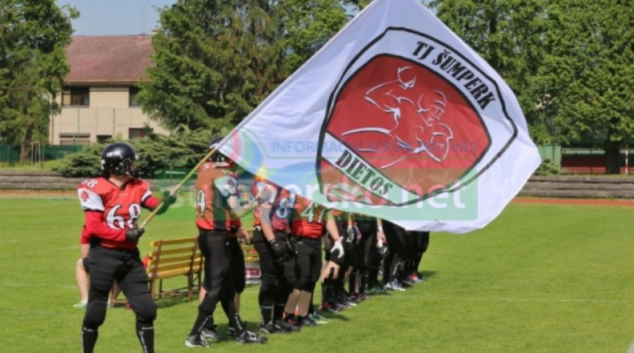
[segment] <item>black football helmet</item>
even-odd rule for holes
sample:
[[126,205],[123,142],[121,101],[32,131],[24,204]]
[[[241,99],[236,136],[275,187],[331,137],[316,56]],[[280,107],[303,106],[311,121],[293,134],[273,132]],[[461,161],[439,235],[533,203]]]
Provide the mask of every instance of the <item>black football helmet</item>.
[[[233,161],[218,151],[217,151],[210,156],[210,160],[216,163],[216,165],[221,166],[231,166],[235,163]],[[219,144],[224,138],[224,136],[217,136],[212,139],[209,146],[209,150],[211,150],[217,148]]]
[[134,161],[138,160],[138,156],[135,151],[130,145],[123,143],[113,143],[105,148],[101,156],[101,169],[105,172],[119,176],[123,176],[128,175],[134,178],[138,178],[138,170],[134,163]]

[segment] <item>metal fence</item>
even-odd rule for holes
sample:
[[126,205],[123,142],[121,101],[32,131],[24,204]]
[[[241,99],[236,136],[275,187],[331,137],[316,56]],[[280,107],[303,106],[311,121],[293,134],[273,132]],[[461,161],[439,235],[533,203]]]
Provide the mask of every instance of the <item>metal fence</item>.
[[[41,150],[37,144],[31,145],[28,157],[28,162],[35,163],[42,161],[58,160],[69,154],[81,151],[86,146],[76,145],[49,145],[41,146]],[[21,145],[0,145],[0,163],[16,164],[20,162]]]

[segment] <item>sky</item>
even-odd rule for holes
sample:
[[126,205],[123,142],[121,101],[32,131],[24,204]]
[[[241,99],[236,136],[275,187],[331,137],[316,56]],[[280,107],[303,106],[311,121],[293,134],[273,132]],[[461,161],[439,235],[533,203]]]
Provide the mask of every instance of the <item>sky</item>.
[[73,27],[75,31],[73,35],[80,36],[111,35],[127,35],[150,34],[153,29],[157,27],[159,18],[157,9],[174,4],[178,0],[57,0],[58,6],[69,5],[75,7],[80,13],[80,17],[72,22]]
[[80,13],[80,18],[73,20],[74,35],[123,35],[150,34],[153,29],[158,26],[158,13],[155,7],[160,7],[168,6],[176,2],[176,0],[57,0],[58,6],[70,5],[76,8]]

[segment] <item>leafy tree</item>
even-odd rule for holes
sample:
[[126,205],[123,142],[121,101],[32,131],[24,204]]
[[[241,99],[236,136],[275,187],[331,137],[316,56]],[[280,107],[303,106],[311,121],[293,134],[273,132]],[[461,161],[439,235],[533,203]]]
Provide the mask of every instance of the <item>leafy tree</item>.
[[284,17],[284,24],[286,43],[288,54],[285,59],[289,72],[294,72],[309,59],[341,29],[345,26],[348,21],[345,4],[335,0],[288,0],[285,4],[284,9],[286,14]]
[[[192,168],[203,158],[208,151],[208,147],[212,137],[212,132],[206,129],[194,131],[185,128],[178,133],[168,136],[151,133],[143,138],[126,141],[134,147],[140,159],[136,164],[139,169],[141,178],[155,178],[158,171],[167,169]],[[68,177],[87,177],[100,175],[100,157],[103,150],[111,140],[104,144],[94,144],[80,152],[68,155],[57,164],[53,169]]]
[[515,93],[529,124],[533,139],[539,142],[553,142],[551,119],[544,102],[545,93],[536,82],[537,72],[542,64],[545,53],[543,34],[546,29],[547,0],[432,0],[429,6],[437,11],[437,17],[470,46],[497,71]]
[[582,1],[566,0],[558,0],[550,6],[545,40],[547,52],[539,73],[540,82],[549,98],[547,104],[550,110],[556,113],[555,123],[560,131],[565,142],[578,141],[598,141],[606,151],[606,173],[618,175],[620,163],[620,148],[624,142],[631,141],[634,134],[634,44],[634,6],[628,2],[613,0]]
[[55,99],[62,88],[63,80],[69,71],[64,49],[70,43],[72,32],[71,19],[78,17],[79,13],[70,6],[58,7],[54,0],[0,0],[0,134],[7,143],[19,143],[21,147],[20,160],[25,161],[28,157],[31,143],[39,131],[40,142],[46,140],[48,125],[48,117],[53,113],[58,113],[60,108]]
[[262,0],[179,0],[173,5],[161,10],[160,19],[161,27],[153,39],[155,67],[147,69],[147,79],[140,83],[142,90],[138,97],[145,112],[168,128],[183,124],[193,129],[206,128],[216,131],[236,125],[347,22],[345,11],[340,1],[328,0],[291,0],[283,2],[274,2]]

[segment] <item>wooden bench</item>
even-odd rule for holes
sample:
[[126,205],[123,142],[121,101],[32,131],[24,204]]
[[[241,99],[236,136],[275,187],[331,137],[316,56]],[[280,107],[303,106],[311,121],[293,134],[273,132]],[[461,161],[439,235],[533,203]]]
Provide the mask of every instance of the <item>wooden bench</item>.
[[[197,237],[153,241],[149,244],[154,248],[148,255],[150,259],[146,268],[150,285],[150,291],[153,298],[157,299],[166,296],[180,295],[184,292],[187,294],[188,302],[192,301],[193,294],[198,292],[201,284],[202,262],[202,257],[198,245]],[[165,291],[163,289],[163,280],[181,276],[187,276],[187,287],[181,288]]]
[[[152,241],[150,244],[153,248],[149,255],[150,259],[146,268],[150,285],[150,290],[153,298],[158,299],[164,296],[172,296],[181,294],[185,292],[188,298],[188,302],[192,302],[192,298],[200,289],[204,262],[198,244],[197,237]],[[166,291],[163,290],[163,280],[179,276],[187,276],[187,287]],[[253,246],[241,244],[241,247],[244,252],[245,260],[245,264],[251,264],[259,262],[259,257]]]

